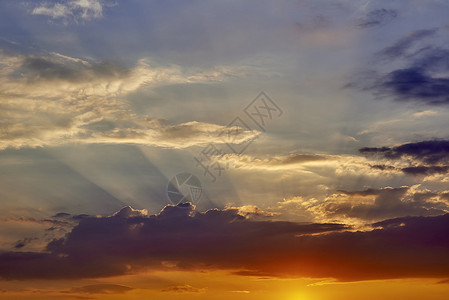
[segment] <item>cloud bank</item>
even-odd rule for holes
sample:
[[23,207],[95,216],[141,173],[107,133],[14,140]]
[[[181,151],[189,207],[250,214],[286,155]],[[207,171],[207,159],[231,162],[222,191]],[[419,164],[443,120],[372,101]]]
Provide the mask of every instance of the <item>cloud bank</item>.
[[[431,217],[407,217],[387,220],[373,224],[375,229],[362,232],[349,231],[347,226],[339,224],[310,224],[254,219],[249,215],[244,216],[236,209],[212,210],[202,213],[194,213],[194,207],[187,203],[176,206],[167,206],[158,215],[148,215],[144,212],[127,207],[110,217],[84,218],[65,238],[52,241],[47,247],[48,253],[22,252],[7,252],[0,254],[0,276],[4,279],[23,279],[86,278],[122,275],[150,269],[191,270],[229,270],[241,275],[332,277],[342,280],[353,280],[416,277],[433,277],[448,278],[449,214]],[[360,193],[383,195],[374,190]]]

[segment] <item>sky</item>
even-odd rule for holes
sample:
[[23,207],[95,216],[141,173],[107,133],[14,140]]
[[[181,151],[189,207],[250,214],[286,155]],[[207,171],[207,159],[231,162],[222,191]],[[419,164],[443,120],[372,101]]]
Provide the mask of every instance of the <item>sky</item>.
[[239,1],[47,0],[0,0],[0,299],[273,299],[326,300],[359,299],[446,299],[449,288],[449,32],[449,2],[438,0],[317,0]]

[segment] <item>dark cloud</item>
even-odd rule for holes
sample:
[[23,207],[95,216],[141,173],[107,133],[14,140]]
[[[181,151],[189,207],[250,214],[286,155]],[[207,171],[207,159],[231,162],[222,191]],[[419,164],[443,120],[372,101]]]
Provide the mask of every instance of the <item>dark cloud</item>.
[[34,241],[38,239],[39,238],[33,237],[31,238],[25,238],[21,240],[17,241],[14,247],[16,249],[21,249],[23,248]]
[[415,166],[411,167],[407,167],[401,169],[404,173],[412,175],[426,175],[439,174],[443,174],[448,173],[449,169],[449,166]]
[[63,226],[70,225],[70,223],[62,220],[46,219],[38,219],[30,217],[20,217],[18,218],[2,219],[1,222],[8,222],[27,223],[33,223],[41,225],[56,226]]
[[402,67],[381,75],[375,75],[372,82],[368,84],[362,84],[368,89],[372,90],[381,97],[392,96],[398,101],[418,101],[430,105],[444,105],[449,103],[449,78],[445,75],[449,70],[449,50],[430,44],[419,44],[425,39],[435,36],[439,30],[436,29],[428,29],[424,30],[417,30],[400,39],[395,43],[379,52],[376,57],[376,63],[383,62],[393,63],[402,58]]
[[[48,253],[8,252],[0,254],[0,276],[9,279],[38,278],[79,278],[120,275],[146,267],[161,268],[161,261],[180,261],[180,267],[193,268],[202,265],[201,261],[194,262],[202,256],[207,259],[203,263],[215,265],[214,260],[221,266],[220,257],[226,253],[219,249],[228,249],[236,256],[240,245],[244,245],[250,240],[257,244],[274,240],[285,235],[292,236],[342,230],[347,226],[336,224],[298,224],[287,222],[252,221],[240,214],[237,209],[215,210],[193,214],[194,207],[188,203],[175,206],[168,206],[157,215],[146,216],[128,207],[110,217],[82,219],[79,223],[65,239],[53,240],[47,247]],[[210,255],[204,255],[203,250],[210,251]],[[243,262],[238,257],[236,266]],[[231,261],[224,264],[231,266],[235,263]],[[245,256],[250,254],[241,253]]]
[[26,243],[23,241],[18,241],[14,247],[15,249],[19,249],[25,247]]
[[73,82],[77,82],[89,80],[95,78],[120,78],[129,74],[129,70],[112,62],[106,62],[90,63],[79,60],[73,60],[63,59],[59,57],[46,56],[46,57],[29,56],[24,58],[22,66],[22,73],[30,80],[36,80],[40,79],[49,80],[61,80]]
[[78,220],[91,217],[93,216],[86,214],[77,214],[79,215],[75,215],[72,217],[74,220]]
[[397,100],[404,101],[417,100],[430,105],[434,105],[449,104],[449,78],[441,78],[432,76],[426,69],[420,68],[413,67],[396,70],[386,75],[376,86],[380,92],[385,92],[394,95]]
[[431,105],[440,105],[449,103],[449,78],[445,75],[441,75],[449,72],[449,50],[445,49],[431,48],[431,47],[420,52],[417,56],[407,67],[393,71],[379,80],[377,87],[381,93],[384,92],[392,94],[399,100],[405,101],[414,100],[418,100]]
[[49,79],[66,79],[68,80],[79,79],[77,72],[73,69],[70,68],[65,65],[51,61],[52,60],[36,57],[29,57],[24,60],[22,67],[29,71],[37,77]]
[[337,190],[337,192],[352,196],[372,196],[379,195],[382,190],[376,189],[366,189],[368,190],[360,191],[351,191],[341,190]]
[[437,29],[423,29],[421,30],[417,30],[412,32],[406,36],[400,39],[392,45],[386,48],[379,52],[378,57],[386,59],[392,59],[400,57],[406,55],[408,50],[418,42],[426,38],[434,36],[437,32]]
[[385,171],[398,170],[410,175],[422,175],[443,174],[449,172],[449,141],[445,140],[431,140],[419,142],[408,143],[393,147],[366,147],[359,149],[359,152],[370,157],[392,160],[405,160],[411,165],[407,167],[396,167],[386,164],[377,164],[371,165],[372,168]]
[[397,10],[396,10],[381,8],[382,9],[378,9],[370,11],[364,17],[359,19],[357,25],[358,27],[365,28],[373,27],[382,25],[386,24],[390,22],[397,17],[398,13]]
[[[240,270],[240,275],[259,274],[278,276],[334,277],[343,280],[350,280],[415,277],[434,277],[447,278],[449,274],[449,215],[430,217],[411,217],[389,220],[375,224],[377,229],[365,232],[342,231],[346,227],[338,224],[303,224],[275,221],[254,221],[241,215],[235,209],[215,210],[194,214],[192,205],[185,204],[177,206],[167,206],[160,214],[147,216],[129,208],[109,217],[83,219],[65,239],[55,240],[47,246],[48,253],[20,253],[9,252],[0,254],[0,276],[5,279],[53,278],[90,278],[121,275],[146,269],[197,270]],[[404,193],[402,189],[391,189],[397,194]],[[378,197],[383,197],[383,191],[378,191]]]
[[383,171],[393,171],[402,172],[408,175],[418,176],[422,175],[429,176],[427,175],[440,174],[444,174],[449,172],[449,166],[424,166],[422,165],[400,168],[388,165],[383,165],[378,164],[374,165],[370,165],[371,168]]
[[393,147],[366,147],[359,149],[359,152],[363,154],[370,155],[376,154],[387,159],[397,160],[403,158],[410,158],[417,161],[429,164],[445,163],[449,161],[449,140],[430,140],[420,142],[408,143]]
[[62,219],[69,218],[71,215],[68,213],[67,213],[62,212],[58,213],[51,217],[56,218],[64,218]]
[[384,171],[393,171],[398,169],[392,166],[385,165],[379,164],[373,164],[375,165],[370,165],[371,168]]
[[436,48],[429,48],[421,51],[419,58],[415,62],[415,66],[422,69],[433,72],[446,71],[449,69],[449,50]]
[[428,39],[437,35],[439,29],[424,29],[413,31],[400,39],[391,45],[378,52],[374,57],[373,64],[387,63],[395,67],[388,72],[380,73],[374,71],[366,73],[364,77],[360,76],[357,80],[346,85],[348,87],[358,87],[364,90],[369,90],[373,91],[375,95],[381,98],[389,97],[393,97],[394,100],[406,102],[415,101],[430,105],[444,105],[449,104],[449,77],[446,75],[449,70],[449,50],[430,43],[423,43]]

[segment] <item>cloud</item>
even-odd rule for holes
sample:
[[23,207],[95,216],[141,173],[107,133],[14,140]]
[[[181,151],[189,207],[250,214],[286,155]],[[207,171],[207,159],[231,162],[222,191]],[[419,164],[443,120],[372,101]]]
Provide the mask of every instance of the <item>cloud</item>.
[[29,82],[40,80],[55,80],[77,82],[91,80],[95,80],[95,78],[118,78],[128,76],[130,70],[124,67],[108,62],[91,63],[79,59],[75,59],[55,54],[50,57],[39,57],[31,56],[23,58],[22,69],[22,73],[27,77]]
[[423,29],[414,31],[399,40],[392,45],[380,51],[375,57],[375,63],[387,63],[394,68],[386,68],[390,71],[379,73],[375,72],[370,74],[371,78],[365,80],[360,84],[367,90],[372,90],[377,95],[381,97],[391,96],[394,100],[406,102],[414,101],[429,105],[445,105],[449,103],[449,79],[446,74],[449,70],[449,50],[439,46],[429,43],[421,43],[424,41],[437,35],[438,29]]
[[181,293],[202,293],[206,290],[190,286],[191,285],[178,285],[174,286],[171,286],[160,291],[162,291],[162,292]]
[[268,157],[256,157],[249,155],[239,154],[241,155],[231,154],[227,154],[220,157],[218,159],[227,164],[235,168],[256,169],[260,169],[276,171],[292,169],[293,170],[301,170],[297,168],[302,165],[317,163],[317,164],[328,161],[337,161],[342,159],[343,157],[320,154],[312,154],[292,153],[294,154],[282,155],[276,155]]
[[372,154],[376,154],[389,159],[412,158],[410,159],[417,160],[429,164],[444,163],[449,161],[449,141],[445,140],[431,140],[427,141],[424,141],[412,143],[408,143],[393,147],[366,147],[359,149],[360,153],[369,155]]
[[[371,70],[358,78],[355,82],[349,83],[347,87],[357,87],[363,90],[371,90],[377,97],[382,98],[390,97],[395,100],[401,102],[410,102],[412,101],[432,106],[445,105],[449,103],[449,80],[447,73],[449,70],[449,51],[444,44],[436,44],[438,29],[433,28],[431,29],[425,29],[415,30],[411,32],[399,39],[391,45],[378,52],[373,58],[372,64],[377,66],[377,69],[382,71]],[[433,41],[429,41],[432,37]]]
[[71,288],[67,293],[77,293],[98,294],[121,294],[132,290],[134,289],[126,286],[114,284],[92,284],[94,285],[89,285],[78,287]]
[[381,8],[382,9],[378,9],[370,11],[362,18],[358,20],[357,26],[363,28],[368,28],[382,25],[386,24],[390,22],[397,17],[398,13],[397,10],[396,10]]
[[[48,253],[12,252],[0,254],[0,276],[7,279],[44,278],[79,278],[120,275],[148,268],[163,268],[165,262],[173,262],[180,269],[196,268],[210,264],[215,265],[214,261],[224,254],[221,249],[230,251],[231,256],[238,255],[238,244],[258,243],[286,235],[300,235],[343,230],[346,226],[337,224],[297,224],[288,222],[254,221],[247,217],[247,212],[241,213],[236,209],[214,210],[194,214],[194,207],[188,203],[175,206],[167,206],[157,215],[147,215],[128,207],[109,217],[82,219],[79,223],[65,239],[55,240],[48,244]],[[218,262],[220,267],[233,266],[232,262]],[[235,267],[244,262],[239,257],[234,257],[239,261]],[[203,255],[206,261],[197,261]],[[42,269],[46,270],[43,276]]]
[[447,174],[449,170],[449,166],[415,166],[413,167],[408,167],[400,169],[404,172],[404,173],[412,175],[422,175],[443,174]]
[[359,152],[371,158],[385,160],[387,161],[380,164],[371,165],[374,168],[385,171],[394,170],[398,170],[411,175],[422,175],[443,174],[449,172],[449,141],[445,140],[431,140],[425,141],[404,144],[392,147],[366,147],[359,149]]
[[[141,127],[133,128],[117,128],[104,132],[93,132],[91,136],[78,141],[81,143],[94,143],[117,144],[134,144],[154,146],[170,148],[186,148],[198,145],[205,145],[211,143],[221,144],[225,142],[220,137],[221,133],[229,131],[229,127],[208,123],[199,122],[195,121],[183,123],[175,125],[165,125],[154,123],[153,120],[142,120],[137,125],[141,125]],[[237,132],[238,136],[234,141],[236,143],[241,143],[254,138],[261,133],[254,130],[239,129],[234,132]]]
[[[124,99],[125,96],[143,87],[148,88],[179,83],[221,81],[234,72],[224,67],[207,71],[185,72],[179,66],[153,67],[146,59],[139,60],[136,66],[130,68],[111,62],[91,62],[54,53],[43,56],[10,56],[0,53],[0,57],[5,57],[6,70],[0,76],[0,149],[13,148],[55,146],[70,143],[92,144],[92,143],[149,145],[173,148],[182,148],[210,143],[224,143],[218,136],[228,128],[219,125],[194,121],[169,125],[167,121],[135,113]],[[259,132],[241,129],[236,143],[242,142],[257,136]]]
[[17,241],[14,247],[16,249],[20,249],[24,247],[30,243],[34,240],[38,238],[26,238],[18,241]]
[[39,219],[27,217],[21,217],[17,218],[14,218],[0,219],[0,223],[19,223],[23,224],[26,223],[43,225],[50,226],[64,226],[70,224],[69,222],[59,220],[49,219]]
[[20,251],[41,251],[45,249],[48,242],[56,238],[62,238],[78,223],[74,220],[67,219],[67,220],[44,218],[41,219],[29,217],[10,217],[8,218],[0,218],[0,224],[2,228],[0,234],[2,241],[1,250],[13,249]]
[[426,69],[414,67],[396,70],[383,77],[377,87],[383,92],[389,93],[397,97],[397,99],[402,101],[417,100],[430,105],[435,105],[448,104],[449,100],[448,96],[449,90],[449,78],[440,78],[430,75]]
[[325,160],[330,159],[330,157],[322,155],[312,154],[292,154],[287,156],[281,157],[275,157],[273,163],[282,165],[297,164],[309,162]]
[[419,216],[440,215],[449,211],[448,203],[440,195],[426,191],[418,191],[414,188],[404,187],[395,188],[387,187],[379,189],[370,189],[358,191],[352,191],[340,190],[326,198],[325,202],[308,208],[315,215],[317,220],[327,221],[333,222],[354,220],[359,222],[373,221],[402,216]]
[[[168,206],[156,215],[146,215],[127,208],[113,216],[83,219],[65,239],[55,240],[47,246],[48,253],[21,253],[7,252],[0,254],[0,276],[5,279],[93,278],[133,273],[148,269],[193,270],[229,270],[241,275],[251,275],[326,277],[332,277],[342,280],[424,277],[448,278],[449,257],[446,250],[449,245],[449,214],[432,217],[408,217],[391,219],[373,224],[375,229],[367,231],[344,231],[348,227],[338,224],[303,224],[281,221],[254,221],[240,214],[236,209],[212,210],[194,213],[193,206],[187,203],[176,206]],[[347,192],[352,196],[376,195],[380,198],[385,197],[385,191]],[[389,193],[403,194],[406,189],[390,189]]]
[[62,19],[72,18],[76,21],[80,19],[83,20],[89,20],[103,17],[103,1],[97,0],[71,0],[69,1],[63,1],[57,2],[52,5],[44,2],[40,4],[32,10],[31,15],[42,15],[50,17],[54,19],[64,18]]
[[408,53],[409,50],[420,41],[427,38],[434,36],[438,31],[437,29],[422,29],[420,30],[416,30],[403,37],[396,42],[392,45],[384,49],[378,53],[378,56],[384,59],[393,59],[404,56],[412,53]]
[[139,209],[133,209],[132,207],[128,206],[126,207],[125,207],[119,211],[113,214],[112,217],[119,218],[126,218],[139,217],[143,217],[148,215],[148,211],[145,209],[137,210]]

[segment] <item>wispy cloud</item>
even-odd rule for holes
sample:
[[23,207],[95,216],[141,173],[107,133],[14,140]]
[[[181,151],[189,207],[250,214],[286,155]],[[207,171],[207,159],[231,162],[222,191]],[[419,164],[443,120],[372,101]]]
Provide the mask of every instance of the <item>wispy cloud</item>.
[[392,45],[387,47],[378,53],[378,57],[385,59],[390,59],[389,60],[413,54],[413,50],[417,50],[412,48],[418,43],[423,40],[435,36],[438,31],[437,29],[423,29],[419,30],[413,31],[407,35],[401,38]]
[[71,288],[70,290],[66,291],[63,292],[67,293],[71,293],[92,294],[122,294],[127,292],[133,290],[133,288],[127,286],[114,284],[92,284],[94,285],[89,285]]
[[449,51],[444,44],[440,45],[431,42],[427,42],[428,39],[435,37],[440,30],[434,28],[428,29],[415,30],[404,36],[391,45],[378,52],[374,60],[377,63],[388,63],[393,68],[383,65],[385,71],[379,72],[375,71],[361,82],[357,83],[364,89],[373,91],[378,97],[390,97],[395,100],[403,102],[408,102],[412,101],[428,105],[447,105],[449,101],[448,95],[449,91],[449,79],[447,76]]
[[328,163],[332,164],[341,159],[343,157],[321,154],[292,153],[294,154],[267,156],[256,157],[249,155],[245,155],[227,154],[216,158],[234,168],[253,169],[263,169],[267,171],[299,170],[301,165],[305,165],[324,164]]
[[[2,70],[0,93],[0,114],[2,118],[0,122],[0,149],[59,145],[67,143],[89,143],[134,144],[179,148],[183,148],[212,142],[217,143],[224,142],[217,136],[228,128],[220,125],[193,121],[179,124],[170,124],[164,120],[136,114],[123,99],[124,96],[143,87],[149,88],[168,84],[220,81],[231,75],[236,71],[229,68],[218,68],[193,72],[183,71],[179,66],[152,66],[148,60],[142,59],[132,69],[110,62],[93,62],[72,58],[56,53],[52,53],[47,56],[10,56],[2,54],[6,68]],[[242,130],[236,142],[241,142],[259,135],[256,131]]]
[[176,286],[171,286],[160,291],[163,291],[161,292],[178,293],[201,293],[205,292],[205,289],[199,288],[194,287],[190,285],[174,285]]
[[397,10],[381,8],[382,9],[377,9],[369,11],[366,15],[358,20],[357,25],[359,27],[364,28],[368,28],[387,24],[396,18],[398,14]]
[[398,170],[411,175],[422,175],[443,174],[449,172],[449,141],[445,140],[430,140],[428,141],[424,141],[404,144],[392,147],[366,147],[359,149],[360,152],[370,158],[378,161],[378,163],[372,166],[374,168],[387,171],[392,170]]
[[81,19],[82,20],[88,20],[103,17],[103,11],[104,1],[100,0],[71,0],[69,1],[59,1],[55,3],[42,2],[31,11],[32,15],[42,15],[47,16],[53,19],[57,19],[61,18],[66,19],[71,18],[76,21]]

